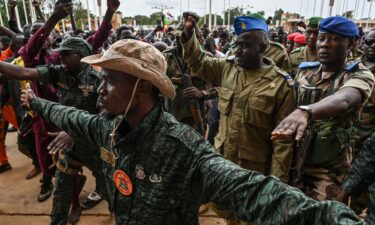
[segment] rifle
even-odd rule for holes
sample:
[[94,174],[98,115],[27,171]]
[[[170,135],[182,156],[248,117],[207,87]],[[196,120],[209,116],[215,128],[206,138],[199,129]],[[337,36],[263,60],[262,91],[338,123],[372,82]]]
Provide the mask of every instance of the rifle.
[[[166,53],[170,53],[177,67],[177,68],[181,75],[181,81],[183,89],[190,88],[188,87],[193,87],[193,82],[192,84],[191,76],[185,73],[183,68],[185,68],[182,64],[182,63],[177,57],[179,46],[178,46],[179,41],[177,39],[175,43],[178,45],[171,48],[163,52]],[[205,130],[204,127],[204,122],[200,108],[199,101],[194,99],[193,99],[189,101],[189,107],[193,117],[194,121],[194,123],[193,128],[197,130],[199,133],[203,135]]]

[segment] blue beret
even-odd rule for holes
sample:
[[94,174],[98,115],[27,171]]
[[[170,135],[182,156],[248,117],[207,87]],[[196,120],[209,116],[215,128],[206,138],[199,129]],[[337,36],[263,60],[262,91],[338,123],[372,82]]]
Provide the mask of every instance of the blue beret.
[[346,37],[359,37],[359,33],[358,28],[354,22],[343,17],[337,16],[332,16],[334,17],[329,17],[325,19],[321,20],[321,21],[319,25],[319,32],[322,33],[332,33],[340,35]]
[[245,32],[255,30],[262,30],[266,32],[268,32],[268,27],[264,20],[251,16],[238,16],[240,17],[236,17],[234,23],[234,28],[237,35],[239,35]]

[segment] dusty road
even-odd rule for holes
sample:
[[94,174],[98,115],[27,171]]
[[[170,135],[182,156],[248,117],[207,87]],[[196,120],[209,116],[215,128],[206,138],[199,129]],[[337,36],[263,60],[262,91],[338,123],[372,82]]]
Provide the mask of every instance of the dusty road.
[[[18,151],[16,143],[16,132],[8,133],[6,143],[9,160],[13,168],[12,170],[0,174],[0,225],[48,225],[50,221],[49,215],[52,203],[52,197],[46,201],[41,203],[37,202],[37,196],[40,190],[40,175],[30,180],[25,179],[26,175],[32,168],[31,160]],[[114,225],[114,218],[108,212],[106,204],[103,200],[99,205],[92,209],[84,211],[77,225]],[[221,225],[225,224],[223,220],[216,217],[213,213],[209,211],[200,217],[200,225]],[[84,173],[88,178],[87,182],[81,195],[82,198],[86,197],[94,188],[94,182],[90,172],[85,169]]]

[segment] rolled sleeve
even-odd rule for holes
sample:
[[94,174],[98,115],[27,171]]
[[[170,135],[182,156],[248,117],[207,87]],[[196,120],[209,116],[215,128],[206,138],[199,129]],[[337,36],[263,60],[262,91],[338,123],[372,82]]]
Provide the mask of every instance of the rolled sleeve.
[[372,73],[368,71],[359,71],[355,73],[354,73],[344,84],[340,89],[347,87],[351,87],[360,90],[364,97],[364,102],[366,102],[370,97],[372,93],[372,91],[374,87],[374,77]]

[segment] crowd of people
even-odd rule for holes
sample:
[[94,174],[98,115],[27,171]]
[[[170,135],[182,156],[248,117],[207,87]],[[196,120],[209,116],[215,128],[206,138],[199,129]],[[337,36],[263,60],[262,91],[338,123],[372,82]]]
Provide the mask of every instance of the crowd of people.
[[[45,19],[37,2],[33,4],[39,16],[39,20],[20,29],[17,25],[15,9],[18,1],[12,0],[9,4],[9,27],[0,27],[1,118],[0,127],[0,174],[13,169],[6,153],[5,139],[9,124],[18,130],[17,141],[19,150],[32,161],[33,168],[25,179],[32,179],[42,172],[41,185],[38,201],[45,201],[52,195],[51,225],[76,224],[83,210],[93,208],[104,199],[108,204],[108,210],[116,215],[116,224],[198,224],[198,215],[210,207],[229,224],[375,224],[375,92],[375,30],[364,32],[353,21],[337,16],[325,18],[313,17],[301,23],[291,31],[285,31],[282,27],[270,29],[269,23],[260,13],[236,17],[232,31],[220,26],[210,30],[206,24],[198,28],[199,16],[192,12],[184,12],[182,24],[168,27],[158,26],[148,32],[124,25],[113,31],[111,21],[120,4],[119,0],[107,0],[107,10],[97,31],[71,30],[64,32],[56,28],[61,20],[72,14],[72,3],[57,1],[51,16]],[[96,187],[81,203],[79,197],[86,180],[81,167],[87,167],[95,177]],[[365,209],[367,214],[364,220],[359,218]]]

